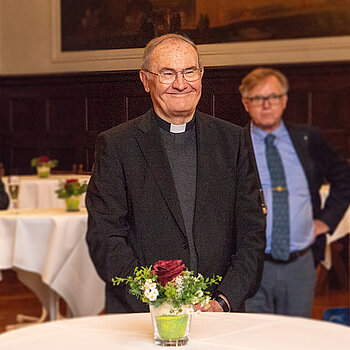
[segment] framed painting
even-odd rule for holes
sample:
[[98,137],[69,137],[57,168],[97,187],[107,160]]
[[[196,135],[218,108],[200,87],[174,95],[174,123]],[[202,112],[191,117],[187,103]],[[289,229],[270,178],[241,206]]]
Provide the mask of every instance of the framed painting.
[[252,0],[240,3],[229,0],[151,0],[81,0],[77,1],[63,0],[52,0],[53,44],[53,61],[62,61],[115,60],[120,69],[136,69],[140,67],[143,49],[149,40],[156,36],[171,32],[179,32],[188,35],[198,46],[205,65],[215,66],[327,61],[342,61],[350,59],[350,0],[286,0],[282,2],[277,0]]

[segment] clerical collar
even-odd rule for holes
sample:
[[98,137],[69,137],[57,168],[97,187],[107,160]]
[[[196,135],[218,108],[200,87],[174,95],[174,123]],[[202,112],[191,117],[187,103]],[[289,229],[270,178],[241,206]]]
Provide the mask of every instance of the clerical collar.
[[171,133],[176,133],[174,134],[182,133],[186,132],[193,128],[193,127],[195,123],[195,113],[192,119],[188,123],[181,125],[177,125],[169,123],[161,118],[155,113],[154,113],[158,126],[162,128],[162,129]]

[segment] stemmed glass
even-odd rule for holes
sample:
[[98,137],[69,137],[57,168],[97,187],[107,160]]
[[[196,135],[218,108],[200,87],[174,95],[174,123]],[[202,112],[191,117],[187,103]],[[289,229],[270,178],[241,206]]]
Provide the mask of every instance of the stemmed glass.
[[11,175],[12,176],[8,176],[8,188],[12,202],[14,211],[16,212],[18,209],[18,199],[19,195],[20,183],[19,176]]

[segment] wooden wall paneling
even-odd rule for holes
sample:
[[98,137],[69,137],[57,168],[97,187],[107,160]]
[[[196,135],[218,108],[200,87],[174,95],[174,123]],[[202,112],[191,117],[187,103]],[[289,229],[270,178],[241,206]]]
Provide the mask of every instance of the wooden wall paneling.
[[199,101],[198,106],[198,110],[204,113],[206,113],[212,115],[214,114],[214,109],[213,94],[209,92],[206,90],[202,90],[202,95],[200,100]]
[[123,96],[105,97],[87,97],[86,102],[86,131],[89,133],[98,134],[106,130],[126,121],[126,115]]
[[306,124],[312,124],[312,95],[311,91],[307,90],[291,90],[288,94],[288,98],[287,105],[286,109],[284,113],[284,119],[295,123]]
[[91,170],[94,160],[94,155],[95,141],[98,134],[117,125],[126,121],[126,116],[124,99],[122,95],[117,95],[109,97],[93,96],[86,97],[86,107],[85,132],[84,155],[84,159],[79,163],[82,163],[85,170]]
[[8,155],[10,151],[10,143],[9,120],[9,100],[4,98],[0,98],[0,162],[4,164],[3,165],[6,173],[9,165],[7,161]]
[[199,104],[198,109],[203,112],[243,126],[248,120],[246,114],[242,105],[238,87],[240,83],[240,77],[237,76],[237,71],[230,68],[217,68],[219,69],[211,68],[206,68],[204,72],[202,87],[202,97]]
[[340,129],[342,125],[340,109],[340,100],[341,96],[337,90],[333,91],[326,91],[314,90],[312,96],[312,107],[313,117],[312,124],[320,127],[326,130],[329,129]]
[[85,100],[82,98],[78,98],[50,98],[49,103],[48,117],[49,123],[48,130],[45,136],[47,145],[48,152],[52,158],[58,160],[58,165],[57,170],[72,170],[72,164],[79,164],[81,158],[83,153],[83,146],[81,142],[84,138],[84,128]]
[[227,92],[229,93],[225,93],[219,94],[215,93],[213,96],[214,113],[212,114],[215,116],[236,124],[241,126],[245,126],[249,122],[250,118],[245,110],[243,105],[241,101],[241,97],[239,93],[233,93]]
[[130,71],[126,72],[100,73],[91,75],[91,82],[89,77],[85,77],[86,83],[81,92],[86,98],[86,127],[84,155],[84,168],[91,170],[94,159],[94,151],[96,138],[99,133],[144,113],[151,107],[151,101],[149,96],[145,92],[138,76],[138,71]]
[[[59,169],[69,170],[73,163],[83,164],[85,170],[91,170],[94,159],[95,139],[100,132],[145,113],[152,106],[150,97],[144,90],[137,71],[117,72],[96,72],[17,77],[0,77],[0,129],[1,159],[4,163],[6,171],[16,170],[22,173],[32,173],[29,162],[32,157],[45,153],[60,160]],[[350,103],[348,98],[350,91],[350,63],[299,64],[274,66],[286,74],[290,82],[289,100],[284,118],[297,123],[304,123],[320,126],[329,137],[332,143],[345,155],[350,157],[350,124],[349,117]],[[238,88],[242,77],[254,68],[249,66],[243,67],[213,67],[204,69],[203,90],[198,109],[206,113],[214,115],[240,125],[245,125],[249,118],[242,105]]]
[[149,110],[152,106],[152,102],[151,98],[149,94],[145,94],[145,92],[140,91],[139,93],[131,95],[131,94],[125,97],[126,111],[126,116],[127,120],[129,120],[137,117],[143,114]]
[[32,169],[30,165],[31,159],[39,154],[37,153],[41,150],[47,151],[47,145],[45,135],[48,129],[47,110],[47,101],[43,98],[15,98],[10,100],[10,150],[9,154],[10,168],[13,173],[23,174],[32,172]]
[[317,90],[313,92],[312,101],[313,119],[312,124],[320,127],[325,133],[330,143],[334,145],[335,148],[342,153],[346,154],[350,150],[347,150],[347,138],[350,136],[349,129],[347,129],[343,119],[342,106],[342,92],[337,88],[331,91]]
[[345,149],[343,153],[347,154],[350,163],[350,97],[350,87],[348,88],[343,90],[342,94],[341,95],[341,111],[341,115],[343,124],[346,131],[346,142]]

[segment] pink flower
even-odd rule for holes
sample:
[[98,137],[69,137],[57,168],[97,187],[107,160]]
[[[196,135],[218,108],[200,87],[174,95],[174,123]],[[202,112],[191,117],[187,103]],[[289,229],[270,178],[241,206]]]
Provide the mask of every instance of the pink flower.
[[160,260],[154,264],[154,268],[151,272],[156,275],[158,276],[158,280],[161,284],[164,287],[168,282],[173,280],[175,278],[182,272],[184,268],[184,264],[181,264],[182,260],[171,260],[167,261],[163,260]]

